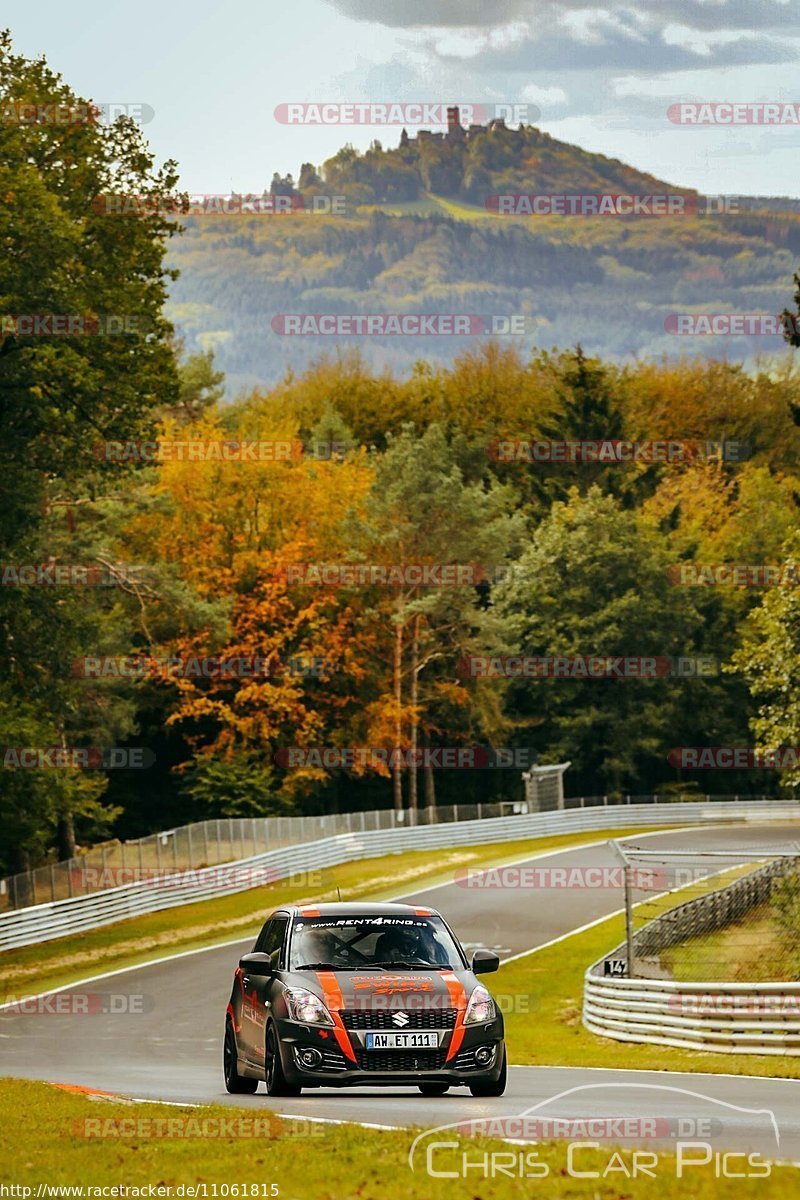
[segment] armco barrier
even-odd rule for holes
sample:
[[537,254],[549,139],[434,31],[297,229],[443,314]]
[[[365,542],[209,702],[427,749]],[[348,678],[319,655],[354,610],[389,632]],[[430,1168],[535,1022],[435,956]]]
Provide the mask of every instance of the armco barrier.
[[[608,958],[627,957],[625,942],[591,965],[584,977],[583,1025],[591,1032],[620,1041],[647,1043],[725,1053],[800,1056],[800,982],[704,982],[620,977],[603,975],[603,964]],[[739,917],[768,897],[772,881],[797,865],[794,858],[779,858],[725,886],[680,905],[649,922],[634,935],[633,954],[647,958],[692,936],[716,930]]]
[[245,890],[254,886],[254,873],[260,869],[270,880],[404,850],[470,845],[612,828],[624,825],[702,824],[733,820],[800,819],[800,804],[786,801],[726,802],[713,801],[600,807],[474,820],[447,824],[343,834],[265,852],[224,866],[203,868],[153,880],[146,880],[92,894],[20,909],[0,915],[0,950],[30,945],[164,909]]
[[590,1032],[621,1041],[654,1044],[725,1053],[800,1056],[800,982],[772,983],[704,983],[601,977],[590,968],[585,977],[583,1023]]

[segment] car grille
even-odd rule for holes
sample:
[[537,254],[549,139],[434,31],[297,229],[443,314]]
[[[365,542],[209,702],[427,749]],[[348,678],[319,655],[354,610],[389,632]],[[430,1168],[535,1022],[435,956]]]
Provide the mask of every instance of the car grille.
[[337,1050],[325,1050],[323,1053],[323,1060],[319,1069],[324,1070],[343,1070],[347,1068],[347,1063],[343,1054]]
[[[346,1029],[353,1030],[376,1029],[407,1030],[434,1029],[451,1029],[455,1025],[457,1010],[453,1008],[432,1007],[421,1009],[364,1009],[344,1011],[341,1015]],[[408,1024],[398,1025],[392,1018],[398,1011],[402,1011],[408,1019]]]
[[356,1052],[359,1069],[364,1071],[413,1073],[417,1071],[442,1069],[445,1063],[446,1050],[432,1050],[377,1052],[360,1050]]
[[477,1069],[477,1064],[475,1060],[475,1047],[461,1051],[456,1055],[454,1064],[457,1069],[462,1070],[470,1070]]

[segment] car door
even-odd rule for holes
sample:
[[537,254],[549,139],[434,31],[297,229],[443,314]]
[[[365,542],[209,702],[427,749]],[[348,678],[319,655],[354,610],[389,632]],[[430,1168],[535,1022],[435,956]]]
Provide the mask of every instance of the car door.
[[[240,1041],[243,1052],[252,1063],[263,1065],[265,1052],[265,1028],[274,982],[271,977],[243,971],[241,979],[242,987],[242,1011]],[[286,914],[276,914],[265,925],[256,943],[254,951],[272,956],[274,970],[278,968],[289,919]]]

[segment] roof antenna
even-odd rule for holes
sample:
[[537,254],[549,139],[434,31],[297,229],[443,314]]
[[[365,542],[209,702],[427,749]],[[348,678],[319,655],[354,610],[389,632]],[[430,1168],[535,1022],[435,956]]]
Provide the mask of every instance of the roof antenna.
[[336,887],[338,900],[341,902],[341,895],[340,890],[338,884]]

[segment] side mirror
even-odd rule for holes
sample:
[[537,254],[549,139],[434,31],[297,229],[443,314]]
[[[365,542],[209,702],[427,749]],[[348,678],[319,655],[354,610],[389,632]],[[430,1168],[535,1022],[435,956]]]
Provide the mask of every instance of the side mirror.
[[483,973],[493,972],[498,970],[500,963],[498,955],[490,950],[480,949],[474,952],[471,969],[475,975]]
[[242,956],[239,961],[239,967],[247,974],[262,976],[271,976],[273,973],[273,968],[272,959],[270,955],[263,953],[257,953],[253,952]]

